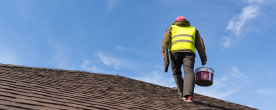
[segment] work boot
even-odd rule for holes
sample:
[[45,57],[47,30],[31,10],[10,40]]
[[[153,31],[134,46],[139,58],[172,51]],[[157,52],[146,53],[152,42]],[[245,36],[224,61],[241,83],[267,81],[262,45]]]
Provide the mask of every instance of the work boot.
[[183,101],[188,102],[193,102],[193,100],[192,96],[189,96]]
[[186,100],[186,97],[180,96],[179,97],[180,99],[184,101]]
[[184,97],[180,98],[184,101],[187,99]]

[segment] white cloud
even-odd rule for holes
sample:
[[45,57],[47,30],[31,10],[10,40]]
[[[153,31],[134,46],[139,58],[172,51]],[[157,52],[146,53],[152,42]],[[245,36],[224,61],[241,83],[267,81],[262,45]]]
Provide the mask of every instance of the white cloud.
[[222,77],[221,80],[223,81],[225,81],[229,78],[225,77]]
[[249,4],[254,3],[261,3],[265,0],[244,0],[242,1]]
[[174,78],[170,78],[169,81],[169,82],[173,83],[171,82],[175,82],[175,79]]
[[120,59],[109,57],[108,57],[102,53],[98,53],[98,55],[100,59],[104,64],[108,66],[112,66],[116,69],[119,70],[119,67],[122,66],[123,61]]
[[117,50],[129,52],[138,53],[135,49],[128,48],[118,45],[116,47]]
[[117,58],[113,57],[112,57],[109,55],[99,52],[100,53],[97,53],[100,59],[104,64],[108,66],[112,66],[114,69],[119,70],[121,68],[132,69],[136,69],[136,66],[133,65],[133,62],[129,61],[131,60]]
[[117,6],[119,4],[120,0],[108,0],[107,5],[108,11],[114,10],[112,9]]
[[251,78],[243,74],[239,71],[238,72],[237,67],[232,66],[230,70],[231,70],[231,75],[240,79],[244,81],[249,83],[250,81],[251,83],[250,79],[251,81]]
[[227,37],[223,37],[222,39],[224,40],[225,38],[225,42],[224,42],[221,44],[225,47],[229,47],[233,42],[231,40],[231,36]]
[[20,63],[18,61],[17,55],[19,54],[15,53],[14,53],[13,49],[7,48],[10,47],[2,42],[0,42],[0,63],[7,64],[16,64]]
[[254,92],[256,93],[264,95],[276,95],[276,90],[271,88],[260,88]]
[[119,45],[115,46],[118,48],[116,49],[123,49],[123,47]]
[[75,70],[75,68],[73,64],[70,64],[69,59],[68,61],[68,56],[67,49],[63,47],[61,43],[56,43],[53,39],[49,38],[48,40],[49,44],[53,47],[54,53],[52,55],[52,59],[54,60],[55,64],[57,67],[58,68],[60,69]]
[[163,74],[160,74],[163,72],[155,71],[150,71],[152,72],[144,73],[137,73],[140,75],[135,77],[130,77],[137,80],[145,81],[146,82],[155,84],[164,86],[169,87],[171,87],[176,86],[173,80],[173,83],[171,80],[173,79],[169,78]]
[[136,55],[145,56],[145,54],[143,54],[140,52],[139,51],[139,50],[131,48],[125,47],[118,45],[116,47],[117,50],[126,52],[130,52],[136,54]]
[[246,106],[253,108],[253,106],[247,104]]
[[90,62],[89,60],[84,60],[82,65],[80,66],[85,70],[86,70],[97,73],[108,73],[106,71],[96,68],[96,66],[89,67],[87,66],[91,63]]
[[1,48],[0,55],[0,63],[7,64],[17,64],[18,63],[16,59],[17,59],[15,55],[9,52],[2,49]]
[[64,59],[65,53],[63,50],[59,49],[56,48],[55,51],[55,55],[53,57],[55,58],[53,58],[56,62],[56,64],[58,68],[66,69],[67,67],[67,61]]
[[[226,74],[230,76],[225,76],[218,78],[213,81],[213,85],[209,87],[202,87],[196,86],[195,89],[195,93],[196,93],[208,96],[213,97],[220,99],[225,99],[238,92],[242,89],[242,85],[232,81],[232,79],[236,77],[235,76],[231,76],[232,75]],[[171,77],[165,74],[160,74],[165,72],[154,71],[150,71],[152,72],[144,73],[138,73],[138,76],[132,77],[131,78],[147,82],[164,86],[169,87],[176,87],[176,85],[173,76],[171,76]],[[232,71],[240,73],[237,69],[236,66],[235,69]]]
[[227,82],[224,82],[229,78],[225,77],[223,77],[218,79],[217,79],[214,81],[212,86],[205,88],[207,87],[196,87],[195,89],[195,93],[196,93],[208,96],[213,97],[220,99],[224,99],[237,92],[241,89],[239,88],[238,90],[236,86],[235,89],[232,88],[227,85]]
[[158,63],[155,67],[160,69],[163,70],[165,68],[159,64]]
[[195,89],[195,92],[199,94],[208,96],[213,97],[219,99],[224,99],[228,97],[234,93],[238,92],[240,90],[235,90],[224,92],[216,90],[208,89],[204,89],[200,88],[202,89]]
[[[238,92],[242,89],[242,85],[232,81],[232,79],[236,77],[234,76],[228,75],[230,76],[224,76],[220,78],[218,78],[213,81],[213,85],[209,87],[202,87],[196,86],[195,89],[195,93],[196,93],[208,96],[213,97],[220,99],[225,99]],[[132,77],[131,78],[147,82],[164,86],[169,87],[176,87],[176,85],[173,76],[171,76],[171,77],[165,74],[160,74],[164,72],[154,71],[150,71],[152,72],[144,73],[138,73],[138,76]],[[235,66],[234,69],[230,72],[236,72],[233,74],[243,74],[239,72]]]
[[267,76],[272,77],[274,77],[276,74],[275,72],[267,72]]
[[223,46],[226,47],[230,47],[230,45],[234,44],[234,42],[238,39],[233,37],[233,36],[240,37],[238,36],[246,31],[247,32],[254,31],[253,28],[246,28],[246,30],[245,31],[244,25],[246,25],[249,21],[254,19],[255,18],[260,14],[259,9],[260,11],[260,3],[264,2],[262,1],[264,0],[244,0],[242,1],[249,4],[249,5],[245,7],[243,7],[242,11],[243,12],[238,15],[234,16],[228,23],[226,30],[228,30],[232,31],[232,35],[231,35],[228,37],[222,37],[222,40],[225,40],[222,43]]
[[229,21],[228,26],[225,28],[228,30],[230,30],[234,32],[232,33],[238,36],[240,33],[241,35],[242,28],[246,22],[254,18],[258,15],[259,7],[258,5],[250,5],[248,6],[243,8],[243,12],[238,16],[233,17],[233,19]]
[[132,52],[136,53],[138,52],[134,51],[134,49],[127,48],[119,45],[118,46],[117,44],[116,49],[120,51]]

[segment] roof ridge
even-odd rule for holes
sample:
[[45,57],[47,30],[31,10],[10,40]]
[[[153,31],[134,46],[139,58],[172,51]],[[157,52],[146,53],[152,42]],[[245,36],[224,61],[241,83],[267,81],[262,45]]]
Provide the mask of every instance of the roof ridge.
[[[58,71],[56,70],[60,71],[75,72],[80,72],[87,73],[91,74],[92,72],[83,71],[79,70],[70,70],[62,69],[54,68],[40,67],[26,66],[20,65],[6,64],[0,63],[0,67],[11,67],[15,68],[13,67],[18,68],[22,68],[37,69],[42,69],[47,70]],[[119,76],[117,75],[110,74],[100,73],[93,73],[93,74],[108,75],[115,76]]]
[[42,69],[47,70],[58,71],[56,70],[60,71],[73,72],[81,72],[87,74],[95,74],[102,75],[113,76],[117,76],[126,78],[134,80],[141,82],[142,82],[154,85],[163,87],[167,88],[171,88],[169,87],[164,86],[151,83],[135,79],[123,76],[111,74],[101,73],[94,73],[86,71],[77,70],[73,70],[59,69],[54,68],[40,67],[26,66],[20,65],[6,64],[0,63],[0,67],[11,67],[15,68],[14,67],[18,68],[22,68],[37,69]]

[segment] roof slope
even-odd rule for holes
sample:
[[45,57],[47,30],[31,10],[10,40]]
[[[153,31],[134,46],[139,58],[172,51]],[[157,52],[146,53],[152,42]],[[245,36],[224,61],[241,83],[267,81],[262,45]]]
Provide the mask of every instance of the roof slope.
[[79,71],[73,71],[53,69],[30,67],[0,64],[0,109],[25,109],[30,110],[34,109],[45,110],[68,109],[72,110],[77,109],[107,110],[112,109],[120,110],[131,109],[169,110],[175,110],[186,109],[190,110],[207,109],[211,110],[212,109],[234,109],[255,110],[252,108],[232,103],[209,97],[197,94],[194,94],[194,103],[188,103],[181,101],[178,97],[177,91],[174,91],[170,88],[144,82],[120,76],[103,74],[98,74]]

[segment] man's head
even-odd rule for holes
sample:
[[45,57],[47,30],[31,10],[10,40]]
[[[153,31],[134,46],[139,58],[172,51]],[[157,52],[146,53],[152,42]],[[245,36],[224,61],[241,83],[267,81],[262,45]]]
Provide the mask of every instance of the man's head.
[[175,20],[175,21],[186,20],[186,18],[182,16],[178,16]]

